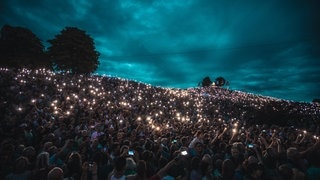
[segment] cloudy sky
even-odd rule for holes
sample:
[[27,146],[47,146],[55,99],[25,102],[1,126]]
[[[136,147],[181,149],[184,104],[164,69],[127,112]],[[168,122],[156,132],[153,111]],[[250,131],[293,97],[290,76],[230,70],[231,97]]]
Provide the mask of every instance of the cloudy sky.
[[195,87],[206,75],[213,80],[220,75],[230,82],[231,89],[296,101],[310,101],[314,98],[320,98],[320,1],[316,0],[269,0],[265,1],[247,0],[120,0],[0,0],[0,27],[6,24],[28,28],[33,32],[47,45],[46,41],[52,38],[67,26],[75,27],[84,30],[94,39],[97,51],[101,53],[99,67],[97,73],[125,78],[164,87],[184,88]]

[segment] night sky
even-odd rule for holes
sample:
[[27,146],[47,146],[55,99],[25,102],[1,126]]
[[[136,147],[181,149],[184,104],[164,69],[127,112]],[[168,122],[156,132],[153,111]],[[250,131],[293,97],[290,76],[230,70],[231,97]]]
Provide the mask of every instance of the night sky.
[[161,87],[182,88],[196,87],[205,76],[209,76],[213,80],[220,75],[230,82],[229,89],[242,91],[290,100],[311,102],[313,98],[320,98],[320,0],[269,0],[265,1],[247,0],[118,0],[0,0],[0,27],[6,24],[28,28],[42,40],[44,45],[48,46],[47,40],[52,39],[65,27],[76,27],[87,32],[95,41],[97,51],[101,52],[100,65],[96,73],[114,76],[138,81]]

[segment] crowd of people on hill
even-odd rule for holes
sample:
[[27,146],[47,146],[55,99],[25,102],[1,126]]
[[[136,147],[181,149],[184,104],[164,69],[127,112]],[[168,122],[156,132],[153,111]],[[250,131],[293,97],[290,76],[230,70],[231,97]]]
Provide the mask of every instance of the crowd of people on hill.
[[65,73],[57,73],[44,69],[34,70],[22,69],[16,70],[0,68],[1,115],[0,132],[1,143],[0,152],[0,176],[6,179],[122,179],[240,179],[320,179],[320,148],[319,133],[320,105],[313,103],[300,103],[246,93],[217,87],[181,89],[160,88],[137,82],[111,77]]

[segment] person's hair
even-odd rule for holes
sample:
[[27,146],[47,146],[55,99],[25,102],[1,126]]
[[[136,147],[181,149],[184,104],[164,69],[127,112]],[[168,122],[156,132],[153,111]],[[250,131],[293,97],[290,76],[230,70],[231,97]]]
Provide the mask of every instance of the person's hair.
[[136,163],[133,158],[129,157],[127,157],[126,160],[126,169],[129,170],[136,170]]
[[63,171],[62,169],[58,167],[54,167],[54,168],[50,170],[47,176],[47,180],[63,180],[64,174],[63,175]]
[[82,169],[82,162],[81,155],[77,152],[72,152],[69,156],[67,162],[67,170],[68,168],[69,172],[74,173],[80,173]]
[[199,167],[200,161],[201,161],[199,157],[197,156],[196,156],[192,158],[191,161],[191,169],[198,169]]
[[48,141],[44,143],[43,148],[44,151],[48,151],[51,146],[52,148],[53,144],[51,141]]
[[40,152],[42,153],[38,154],[36,161],[36,168],[40,169],[43,168],[47,168],[49,165],[49,153],[47,152]]
[[114,161],[114,169],[118,172],[124,170],[126,166],[126,158],[122,156],[115,158]]
[[27,157],[30,161],[33,161],[36,157],[36,152],[34,147],[33,146],[30,146],[26,147],[23,151],[23,156]]
[[229,159],[227,159],[223,161],[222,166],[222,175],[223,179],[233,179],[235,170],[235,166],[233,162]]
[[143,151],[142,155],[142,159],[146,161],[152,161],[153,157],[153,153],[151,151],[147,150]]
[[293,147],[289,147],[286,152],[287,158],[288,159],[295,159],[297,154],[298,153],[297,148]]
[[129,146],[125,145],[122,145],[120,149],[120,153],[122,154],[123,153],[125,149],[129,150]]
[[222,168],[222,163],[223,163],[222,159],[216,159],[214,163],[214,167],[217,169],[219,169],[217,170],[221,172]]
[[146,141],[144,145],[146,150],[151,150],[153,145],[153,143],[149,141]]
[[20,156],[15,162],[15,167],[14,165],[15,169],[14,167],[16,173],[21,173],[25,171],[25,169],[26,171],[30,163],[29,162],[28,158],[24,156]]
[[137,164],[136,172],[139,177],[143,177],[146,173],[147,167],[146,166],[146,162],[143,160],[139,160]]
[[181,141],[182,145],[186,145],[188,142],[188,138],[184,136],[185,137],[182,137],[180,141]]
[[280,165],[279,168],[279,172],[282,178],[285,179],[292,179],[293,177],[293,171],[288,165],[284,164],[282,165]]

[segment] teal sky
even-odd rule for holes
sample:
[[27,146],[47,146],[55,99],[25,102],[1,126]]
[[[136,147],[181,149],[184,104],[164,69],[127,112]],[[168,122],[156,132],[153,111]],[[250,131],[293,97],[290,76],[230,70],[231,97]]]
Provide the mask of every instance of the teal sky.
[[109,75],[138,81],[157,86],[180,88],[195,87],[207,75],[213,80],[220,75],[229,81],[231,89],[296,101],[311,101],[315,98],[320,98],[320,1],[314,0],[307,1],[295,0],[271,0],[265,1],[247,0],[241,1],[229,0],[102,0],[2,0],[0,3],[0,26],[6,24],[28,28],[32,31],[47,45],[46,41],[55,37],[65,26],[72,26],[84,30],[95,40],[96,48],[101,54],[99,61],[100,65],[95,73]]

